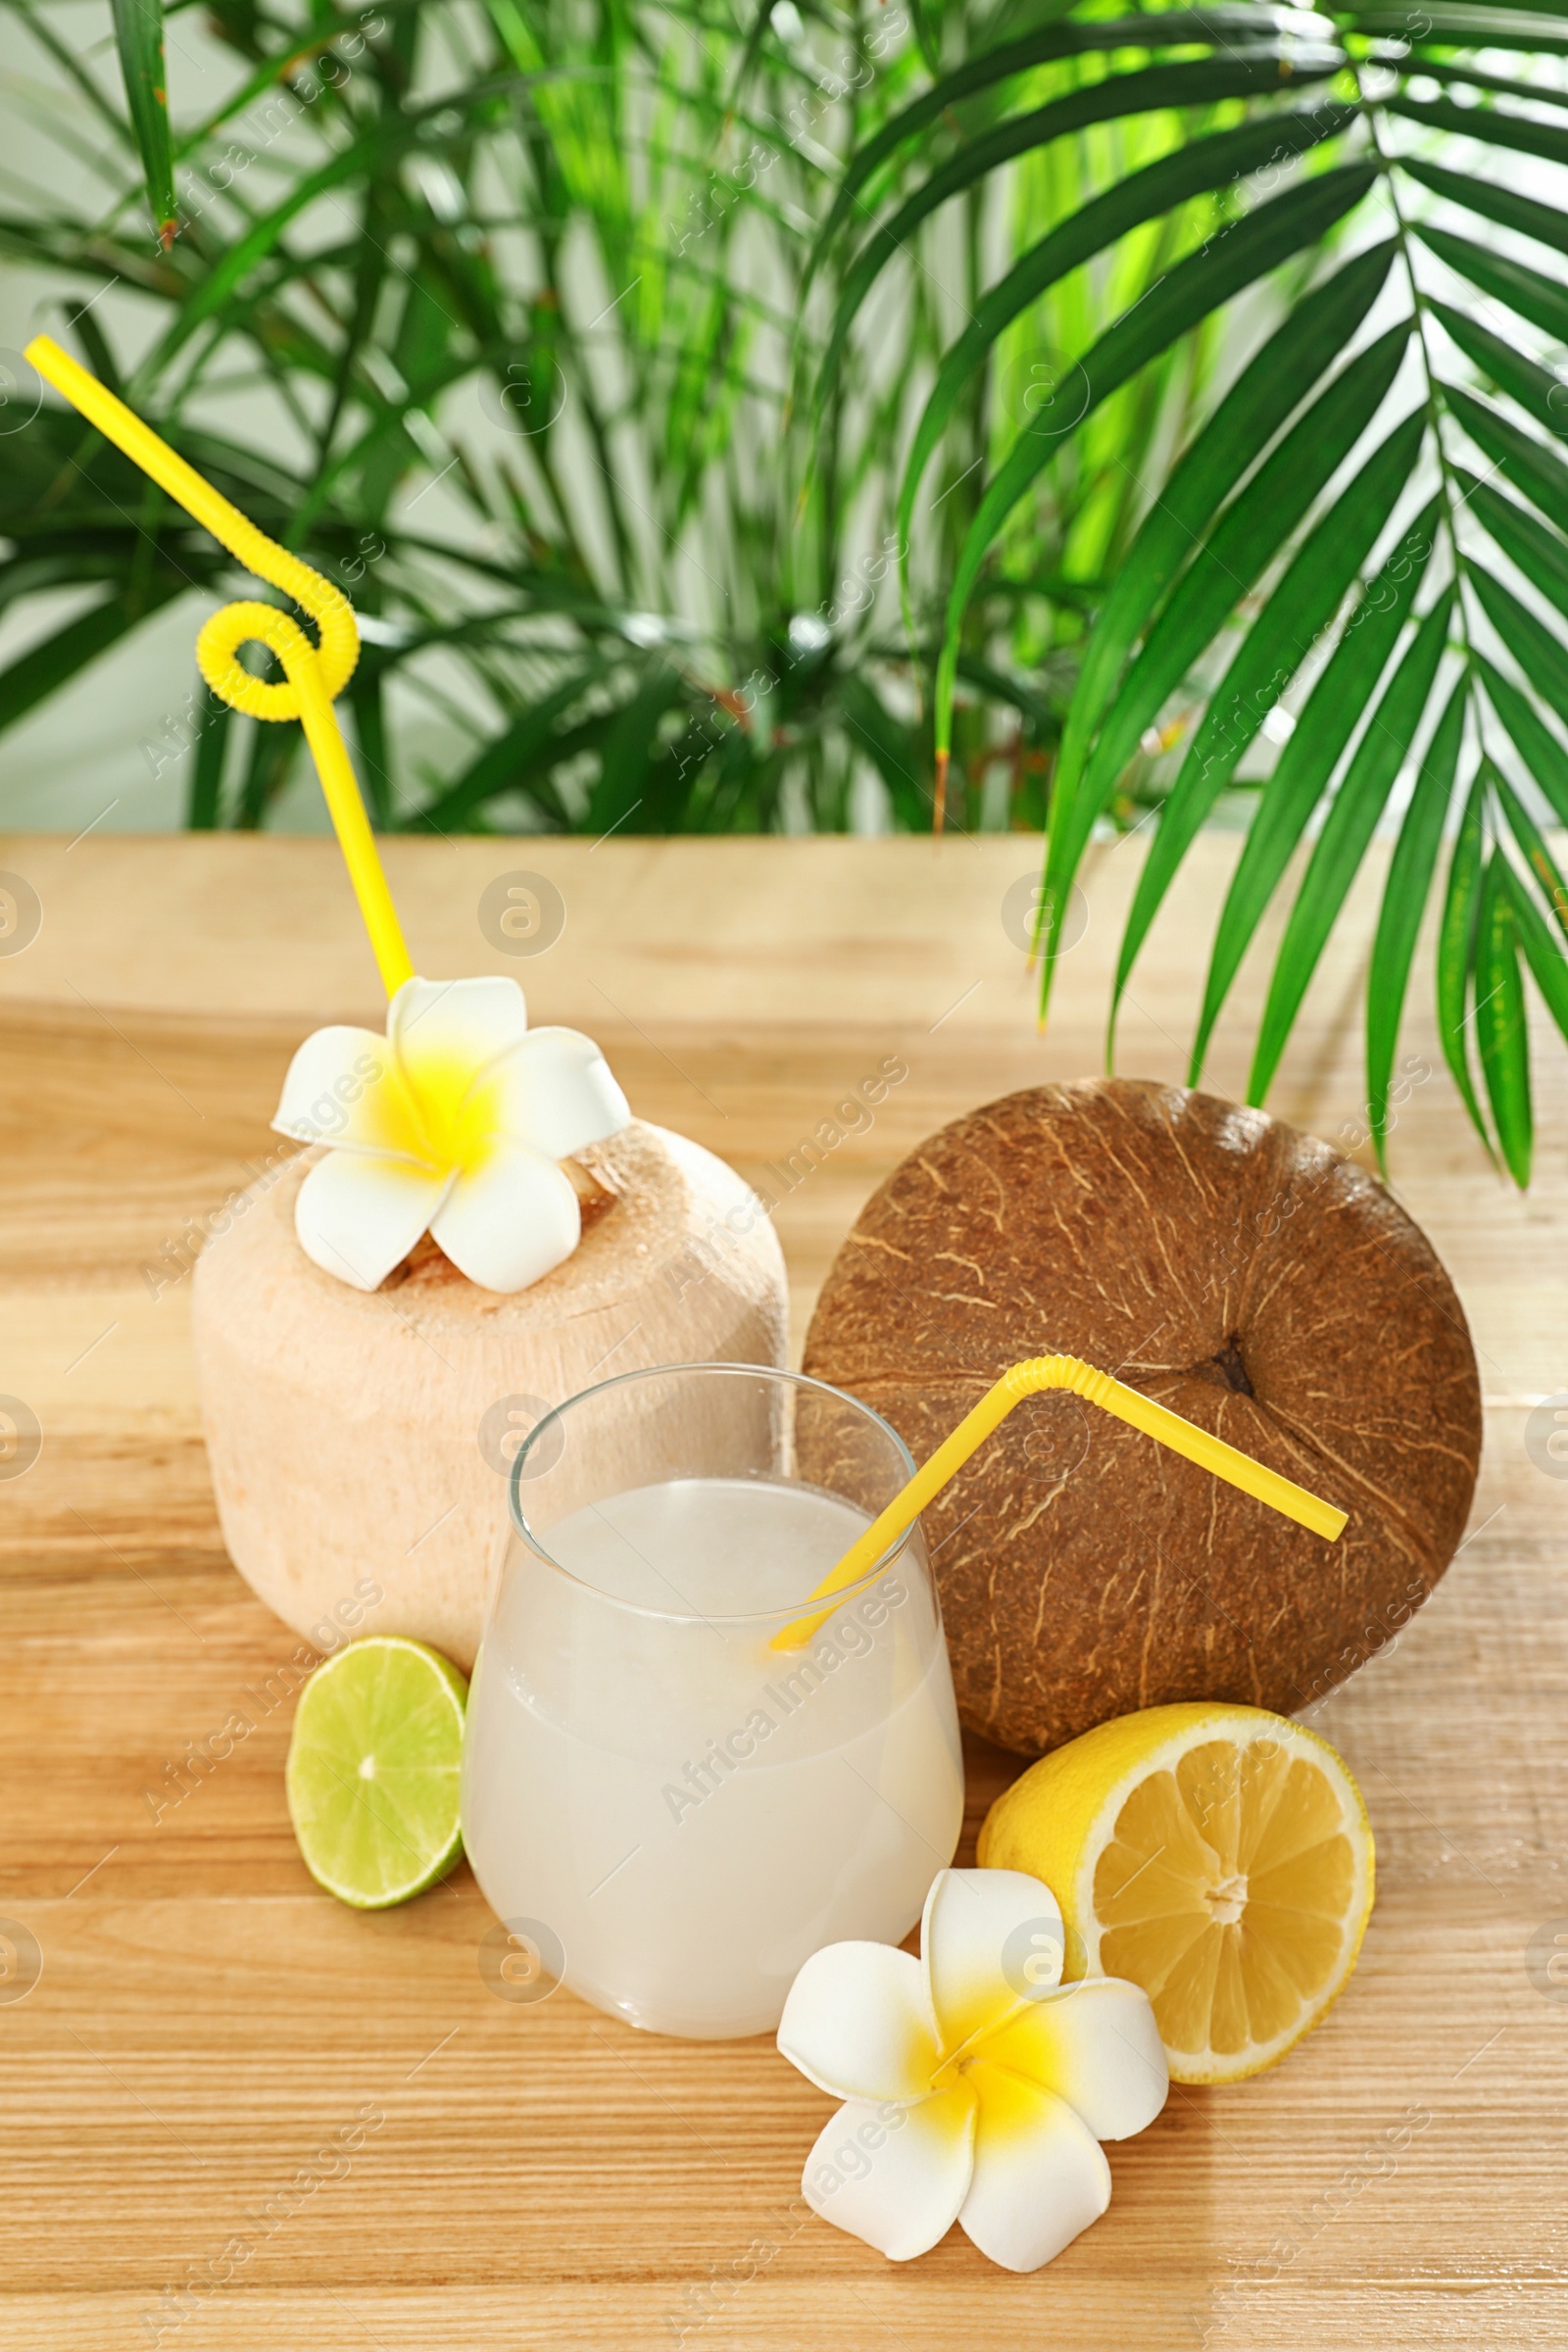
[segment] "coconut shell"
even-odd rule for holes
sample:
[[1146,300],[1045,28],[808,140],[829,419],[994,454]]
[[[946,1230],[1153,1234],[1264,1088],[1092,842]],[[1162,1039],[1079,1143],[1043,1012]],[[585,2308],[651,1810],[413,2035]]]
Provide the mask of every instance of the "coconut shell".
[[[615,1374],[692,1358],[783,1364],[787,1339],[787,1287],[779,1240],[740,1177],[690,1140],[637,1121],[588,1153],[598,1198],[584,1207],[582,1243],[564,1263],[516,1295],[486,1293],[461,1275],[433,1245],[422,1246],[371,1295],[351,1288],[313,1265],[294,1236],[294,1197],[319,1152],[303,1153],[238,1199],[226,1230],[209,1245],[196,1265],[193,1336],[208,1451],[223,1538],[235,1566],[279,1618],[323,1649],[364,1627],[428,1642],[467,1671],[477,1648],[507,1511],[507,1475],[517,1441],[550,1405]],[[613,1457],[619,1482],[631,1487],[668,1473],[637,1390],[625,1392]],[[559,1514],[575,1507],[570,1461],[552,1486]],[[604,1461],[582,1463],[585,1501],[603,1489]]]
[[1152,1082],[1106,1079],[1022,1090],[970,1113],[918,1147],[867,1204],[833,1266],[808,1336],[805,1369],[876,1407],[922,1461],[1013,1361],[1049,1351],[1078,1354],[1348,1511],[1346,1532],[1332,1545],[1069,1394],[1022,1403],[923,1516],[940,1587],[960,1715],[972,1729],[1021,1753],[1038,1754],[1117,1714],[1171,1701],[1213,1697],[1291,1713],[1317,1699],[1395,1634],[1442,1576],[1465,1526],[1479,1463],[1482,1412],[1475,1355],[1459,1299],[1425,1236],[1379,1183],[1326,1145],[1259,1111]]

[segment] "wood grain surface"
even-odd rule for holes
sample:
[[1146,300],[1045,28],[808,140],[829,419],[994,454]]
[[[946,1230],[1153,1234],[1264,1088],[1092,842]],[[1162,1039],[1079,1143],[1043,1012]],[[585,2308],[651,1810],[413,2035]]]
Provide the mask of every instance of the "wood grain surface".
[[[468,1874],[396,1913],[359,1917],[314,1888],[296,1855],[281,1789],[297,1643],[227,1565],[214,1515],[190,1370],[187,1280],[146,1280],[270,1147],[267,1124],[290,1049],[321,1020],[380,1017],[374,977],[334,851],[324,841],[0,839],[0,864],[36,894],[42,929],[0,962],[0,1391],[37,1418],[42,1452],[0,1486],[0,1952],[4,2341],[29,2352],[569,2348],[569,2352],[951,2352],[1211,2346],[1222,2352],[1568,2343],[1563,2128],[1568,2115],[1568,1467],[1546,1449],[1568,1367],[1568,1090],[1560,1049],[1540,1048],[1538,1185],[1523,1200],[1487,1168],[1438,1065],[1423,971],[1406,1030],[1412,1084],[1395,1142],[1395,1186],[1446,1260],[1472,1321],[1488,1402],[1488,1446],[1470,1538],[1431,1604],[1314,1716],[1360,1776],[1379,1838],[1379,1901],[1356,1976],[1329,2022],[1274,2073],[1229,2091],[1178,2091],[1152,2131],[1113,2151],[1110,2212],[1051,2267],[1023,2279],[990,2269],[956,2230],[926,2259],[899,2269],[791,2204],[827,2102],[760,2040],[698,2046],[637,2034],[561,1992],[534,2006],[493,1997],[475,1960],[490,1918]],[[421,971],[515,970],[534,1014],[598,1034],[640,1113],[692,1134],[752,1177],[792,1150],[887,1054],[910,1074],[780,1207],[799,1324],[858,1205],[905,1151],[956,1112],[1025,1082],[1097,1068],[1107,978],[1140,847],[1096,849],[1051,1031],[1036,1038],[1022,949],[1034,842],[648,843],[393,842],[388,863]],[[1273,1107],[1333,1140],[1356,1129],[1365,948],[1384,869],[1373,860],[1313,992]],[[1134,978],[1119,1066],[1178,1078],[1234,844],[1200,843]],[[565,926],[539,954],[511,957],[482,926],[483,893],[521,871],[559,891]],[[1236,1092],[1269,959],[1262,941],[1218,1041],[1208,1082]],[[964,1857],[1014,1760],[975,1748]],[[255,1724],[221,1758],[179,1772],[238,1708]]]

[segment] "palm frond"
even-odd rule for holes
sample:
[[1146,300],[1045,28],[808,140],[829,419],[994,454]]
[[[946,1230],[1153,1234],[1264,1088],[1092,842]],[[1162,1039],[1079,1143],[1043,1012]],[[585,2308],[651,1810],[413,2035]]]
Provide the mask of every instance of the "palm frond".
[[[966,385],[985,380],[1018,322],[1146,238],[1163,240],[1160,269],[1058,367],[1053,401],[989,442],[970,521],[944,564],[945,612],[930,681],[937,776],[964,782],[956,716],[960,664],[985,652],[991,585],[1009,574],[1016,519],[1079,467],[1106,405],[1262,294],[1273,318],[1256,353],[1141,488],[1142,518],[1092,619],[1050,780],[1040,964],[1044,1015],[1074,878],[1088,844],[1157,752],[1182,746],[1152,801],[1153,821],[1116,963],[1108,1031],[1151,928],[1200,828],[1275,742],[1219,920],[1191,1060],[1197,1080],[1243,958],[1305,841],[1252,1055],[1250,1099],[1266,1097],[1306,991],[1376,831],[1400,809],[1367,987],[1368,1119],[1382,1155],[1401,1010],[1446,831],[1456,828],[1438,943],[1439,1020],[1450,1068],[1485,1141],[1466,1044],[1473,1030],[1500,1153],[1518,1182],[1529,1174],[1531,1124],[1521,956],[1550,1007],[1568,1001],[1556,869],[1528,799],[1568,824],[1568,394],[1551,362],[1568,343],[1568,293],[1544,256],[1568,254],[1568,210],[1553,174],[1568,163],[1564,13],[1436,0],[1420,12],[1360,4],[1292,21],[1289,12],[1155,10],[1118,24],[1078,12],[935,78],[854,155],[817,248],[818,265],[854,245],[814,391],[824,415],[861,310],[909,232],[1020,156],[1128,130],[1161,105],[1185,135],[1054,215],[1047,231],[983,287],[946,347],[905,450],[899,508],[908,580],[930,567],[931,474],[953,442]],[[1080,36],[1098,52],[1089,89],[1039,86]],[[958,107],[980,90],[998,95],[1002,112],[966,132]],[[1495,53],[1512,50],[1532,78],[1498,71]]]

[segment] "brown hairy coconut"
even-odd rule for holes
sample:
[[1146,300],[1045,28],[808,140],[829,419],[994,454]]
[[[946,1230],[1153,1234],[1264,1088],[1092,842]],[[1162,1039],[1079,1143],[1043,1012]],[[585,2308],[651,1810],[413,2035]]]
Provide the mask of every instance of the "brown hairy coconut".
[[807,1339],[806,1371],[851,1392],[887,1416],[921,1461],[1014,1360],[1051,1350],[1079,1354],[1349,1512],[1348,1529],[1332,1545],[1066,1393],[1025,1401],[925,1513],[963,1720],[1015,1751],[1037,1754],[1127,1710],[1204,1696],[1291,1712],[1321,1696],[1403,1623],[1441,1577],[1466,1523],[1482,1443],[1479,1380],[1464,1314],[1441,1264],[1420,1230],[1372,1177],[1320,1142],[1255,1110],[1152,1082],[1104,1079],[1024,1090],[968,1114],[918,1147],[869,1201],[834,1264]]

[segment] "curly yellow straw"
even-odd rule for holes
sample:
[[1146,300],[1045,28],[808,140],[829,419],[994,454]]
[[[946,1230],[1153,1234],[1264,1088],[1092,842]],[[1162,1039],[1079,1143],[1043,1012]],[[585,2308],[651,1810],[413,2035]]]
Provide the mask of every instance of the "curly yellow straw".
[[[243,713],[262,720],[301,720],[385,989],[390,998],[414,971],[351,762],[332,707],[359,661],[359,635],[352,608],[338,587],[264,534],[114,395],[48,336],[38,336],[26,345],[24,357],[102,433],[127,456],[250,571],[284,592],[318,624],[318,649],[294,619],[274,607],[251,601],[231,603],[211,615],[199,632],[196,659],[213,694]],[[239,646],[253,640],[267,645],[284,667],[287,683],[274,685],[251,676],[236,660]]]
[[[814,1602],[846,1589],[865,1574],[1024,1397],[1048,1391],[1067,1389],[1329,1541],[1339,1538],[1348,1516],[1221,1440],[1073,1355],[1054,1355],[1023,1360],[1004,1375],[847,1551],[809,1596]],[[832,1610],[822,1609],[793,1621],[772,1639],[775,1648],[797,1648],[808,1641]]]

